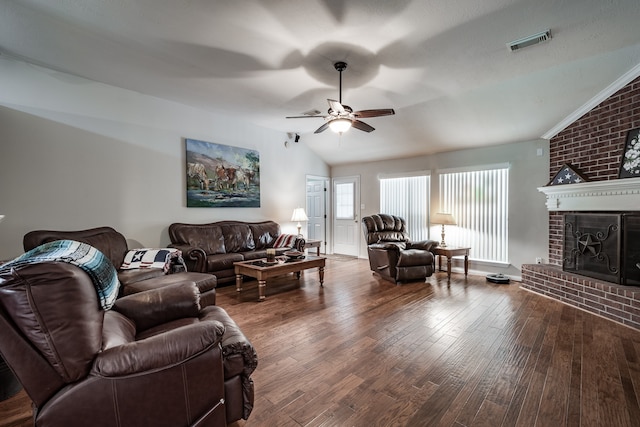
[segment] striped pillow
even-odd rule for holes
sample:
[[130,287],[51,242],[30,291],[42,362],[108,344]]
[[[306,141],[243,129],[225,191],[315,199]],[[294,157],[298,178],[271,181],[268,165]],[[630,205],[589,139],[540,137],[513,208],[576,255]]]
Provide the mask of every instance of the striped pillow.
[[297,235],[287,234],[282,234],[277,237],[277,238],[274,243],[273,247],[276,248],[292,248],[297,238]]

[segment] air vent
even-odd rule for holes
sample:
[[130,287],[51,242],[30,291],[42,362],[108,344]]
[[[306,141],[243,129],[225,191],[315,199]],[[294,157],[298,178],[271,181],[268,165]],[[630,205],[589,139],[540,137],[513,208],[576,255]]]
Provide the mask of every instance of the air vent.
[[546,31],[523,38],[509,43],[507,45],[510,51],[516,51],[526,47],[541,43],[549,40],[552,38],[550,30],[546,30]]

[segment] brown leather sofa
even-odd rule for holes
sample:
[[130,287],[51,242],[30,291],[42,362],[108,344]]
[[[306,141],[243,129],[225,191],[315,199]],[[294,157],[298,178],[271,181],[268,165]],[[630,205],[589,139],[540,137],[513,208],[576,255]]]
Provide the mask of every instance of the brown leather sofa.
[[186,283],[195,282],[201,293],[201,306],[215,305],[217,279],[213,275],[196,272],[184,272],[173,274],[166,274],[160,269],[144,269],[122,270],[121,266],[129,249],[127,242],[124,236],[111,227],[99,227],[85,230],[70,231],[35,230],[28,233],[23,237],[23,247],[26,252],[47,242],[67,239],[86,243],[96,248],[109,258],[114,266],[118,271],[118,278],[121,284],[121,295],[128,295],[142,291],[161,287],[177,283]]
[[[281,232],[280,225],[273,221],[253,222],[231,221],[221,221],[212,223],[200,224],[172,223],[169,227],[170,246],[181,250],[187,266],[190,271],[214,274],[217,278],[218,284],[235,281],[234,262],[255,259],[266,258],[266,248],[272,248]],[[293,248],[302,251],[306,242],[299,236],[293,244]],[[292,248],[276,248],[276,253],[280,254]]]
[[376,214],[362,218],[362,227],[368,248],[368,256],[371,270],[387,280],[397,283],[405,281],[424,279],[432,275],[435,269],[435,258],[431,250],[438,245],[438,241],[428,240],[417,242],[412,242],[406,230],[406,224],[404,219],[400,217],[386,214]]
[[[227,388],[228,371],[243,369],[247,380],[257,363],[255,352],[245,351],[251,344],[237,339],[238,329],[219,306],[201,308],[199,302],[200,293],[196,283],[176,284],[121,297],[109,311],[101,309],[92,278],[80,268],[66,262],[40,262],[0,270],[0,352],[23,385],[34,406],[34,425],[42,427],[106,426],[223,426],[249,414],[253,400],[237,406],[237,393],[242,393],[242,387]],[[237,356],[252,359],[248,363],[238,364]]]

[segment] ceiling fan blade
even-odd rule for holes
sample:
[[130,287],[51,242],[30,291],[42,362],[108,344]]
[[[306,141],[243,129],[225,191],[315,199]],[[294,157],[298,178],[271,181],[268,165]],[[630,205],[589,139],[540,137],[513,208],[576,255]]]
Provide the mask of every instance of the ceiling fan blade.
[[366,132],[370,132],[376,129],[373,127],[359,120],[353,120],[352,125],[352,127]]
[[327,129],[329,126],[329,122],[327,122],[321,126],[313,133],[317,134],[320,133]]
[[288,119],[295,118],[324,118],[324,116],[317,115],[317,116],[304,115],[302,116],[289,116],[285,117]]
[[360,118],[367,118],[378,117],[383,116],[394,115],[395,113],[394,109],[389,108],[387,109],[373,109],[357,111],[353,113],[355,117]]
[[328,102],[331,109],[332,110],[336,113],[340,114],[344,114],[347,112],[346,111],[343,106],[340,102],[332,99],[327,99]]

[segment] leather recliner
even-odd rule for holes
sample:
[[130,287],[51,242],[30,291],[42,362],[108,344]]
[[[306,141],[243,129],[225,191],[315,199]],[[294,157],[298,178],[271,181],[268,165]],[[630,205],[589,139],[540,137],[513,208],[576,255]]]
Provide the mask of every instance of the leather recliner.
[[367,246],[370,267],[373,272],[378,274],[384,279],[396,283],[415,280],[423,280],[432,275],[435,269],[434,256],[431,250],[438,245],[438,241],[430,240],[412,242],[406,231],[405,220],[401,217],[385,214],[376,214],[362,218],[362,226]]
[[201,309],[199,303],[199,291],[195,283],[173,285],[142,292],[118,299],[110,310],[101,309],[92,278],[80,268],[66,262],[42,262],[3,269],[0,273],[0,352],[24,387],[34,406],[34,426],[168,426],[223,426],[232,421],[227,418],[223,356],[223,334],[226,328],[219,319],[224,316],[220,307],[212,306]]

